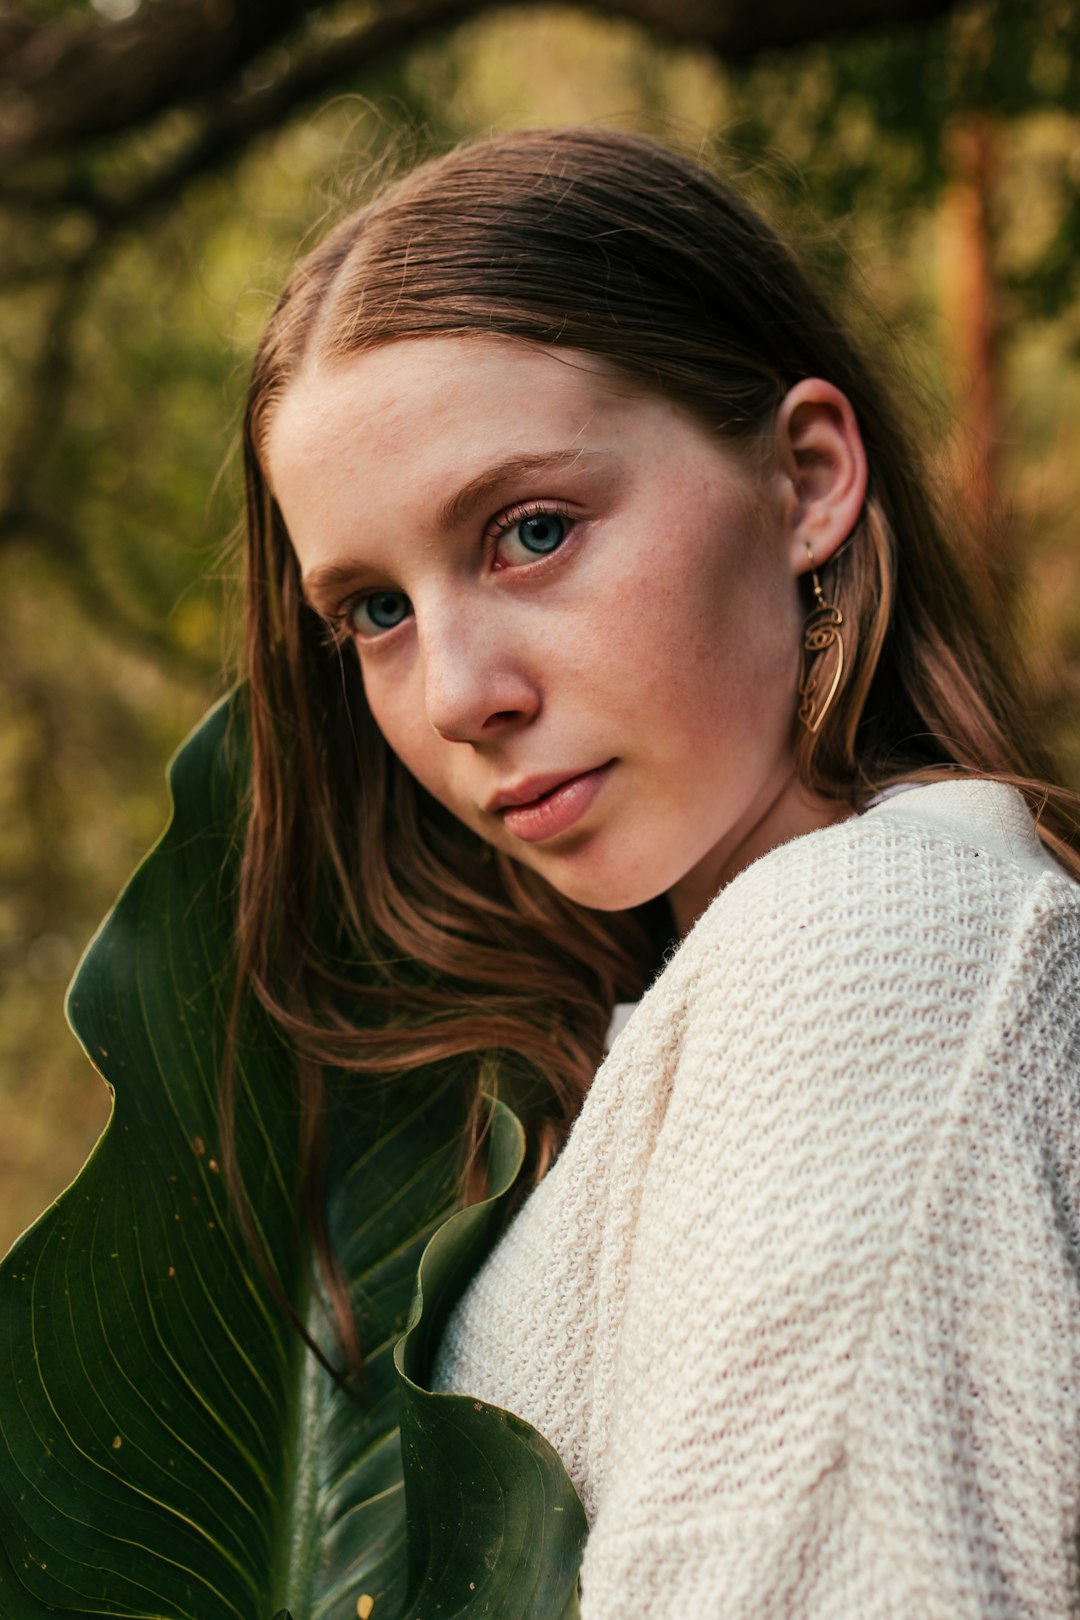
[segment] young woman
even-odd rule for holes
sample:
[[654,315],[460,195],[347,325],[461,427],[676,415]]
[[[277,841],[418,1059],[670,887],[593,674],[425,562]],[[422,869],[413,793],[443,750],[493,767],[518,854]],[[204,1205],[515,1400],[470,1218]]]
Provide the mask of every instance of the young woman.
[[[536,1186],[455,1312],[439,1356],[439,1385],[511,1408],[553,1441],[582,1495],[592,1525],[582,1574],[584,1616],[1060,1616],[1077,1612],[1080,1511],[1080,891],[1075,798],[1052,786],[976,613],[913,449],[878,377],[779,238],[723,183],[647,139],[580,128],[502,136],[422,166],[343,224],[298,268],[272,317],[254,369],[246,428],[254,781],[240,932],[243,973],[296,1043],[310,1116],[317,1119],[320,1063],[387,1075],[442,1056],[497,1053],[525,1099]],[[601,1065],[611,1013],[652,983]],[[341,963],[367,963],[362,992]]]

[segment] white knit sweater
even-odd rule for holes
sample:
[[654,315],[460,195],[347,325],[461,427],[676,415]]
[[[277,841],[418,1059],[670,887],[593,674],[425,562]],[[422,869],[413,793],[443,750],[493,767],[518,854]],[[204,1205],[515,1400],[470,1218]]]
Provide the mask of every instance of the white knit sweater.
[[582,1495],[591,1525],[582,1576],[582,1620],[653,1616],[689,1620],[952,1620],[1080,1615],[1080,889],[1042,852],[1019,794],[991,783],[943,783],[892,797],[861,817],[781,846],[733,880],[704,914],[614,1043],[558,1162],[523,1208],[450,1319],[435,1384],[513,1409],[552,1440]]

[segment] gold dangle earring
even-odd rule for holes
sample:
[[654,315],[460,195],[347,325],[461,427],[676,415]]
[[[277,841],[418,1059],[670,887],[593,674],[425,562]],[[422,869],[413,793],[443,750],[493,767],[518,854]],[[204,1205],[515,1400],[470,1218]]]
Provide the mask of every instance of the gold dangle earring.
[[[798,717],[812,735],[818,732],[836,696],[844,670],[843,614],[838,606],[826,601],[815,567],[812,549],[807,541],[812,587],[816,603],[805,621],[800,658]],[[827,673],[830,661],[825,655],[835,646],[836,651],[831,678],[826,689]]]

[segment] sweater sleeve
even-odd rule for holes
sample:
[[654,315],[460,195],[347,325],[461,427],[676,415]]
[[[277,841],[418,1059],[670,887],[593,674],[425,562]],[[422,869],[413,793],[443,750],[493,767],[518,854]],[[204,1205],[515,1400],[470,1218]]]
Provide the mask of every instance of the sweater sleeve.
[[609,1440],[583,1572],[583,1620],[651,1614],[730,1620],[957,1620],[990,1616],[1051,1620],[1080,1613],[1077,1542],[1080,1489],[1080,1128],[1080,947],[1075,904],[1061,905],[1062,881],[1048,877],[1013,915],[1005,948],[994,932],[1008,913],[1008,874],[974,869],[971,894],[911,883],[842,919],[834,893],[783,894],[783,863],[772,863],[767,890],[750,874],[694,946],[700,968],[667,1113],[646,1171],[614,1366]]

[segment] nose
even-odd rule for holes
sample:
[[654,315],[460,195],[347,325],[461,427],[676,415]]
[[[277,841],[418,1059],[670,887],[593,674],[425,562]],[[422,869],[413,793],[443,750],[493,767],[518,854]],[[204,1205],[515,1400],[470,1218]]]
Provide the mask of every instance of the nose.
[[427,718],[434,729],[447,740],[470,742],[486,740],[513,726],[529,723],[540,710],[540,691],[530,657],[528,644],[500,614],[430,616],[419,631]]

